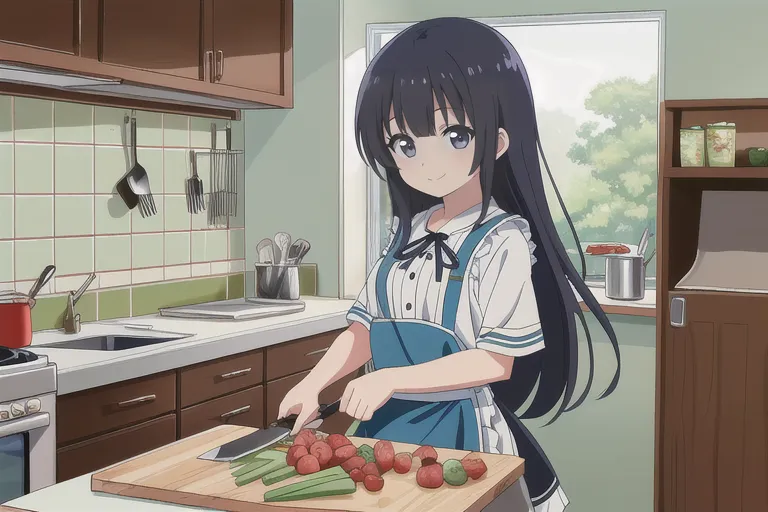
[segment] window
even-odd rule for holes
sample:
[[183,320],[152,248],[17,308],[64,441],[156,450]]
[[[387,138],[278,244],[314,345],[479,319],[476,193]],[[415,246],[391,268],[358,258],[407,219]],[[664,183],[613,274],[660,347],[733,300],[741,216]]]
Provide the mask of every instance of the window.
[[[516,48],[525,63],[532,85],[543,149],[548,163],[575,226],[583,249],[591,242],[617,242],[636,246],[645,228],[655,233],[656,215],[658,117],[662,89],[663,12],[599,14],[481,19],[501,32]],[[369,24],[366,52],[351,55],[345,61],[345,177],[349,174],[347,166],[365,166],[349,161],[356,156],[353,113],[356,96],[366,65],[384,45],[409,24]],[[392,218],[386,186],[369,170],[365,169],[368,204],[367,211],[367,271],[376,262],[387,240]],[[563,241],[577,269],[582,268],[574,240],[550,186],[548,191],[552,213]],[[587,263],[587,281],[600,286],[604,273],[604,258],[585,256]],[[655,286],[655,265],[648,265],[648,287]],[[656,247],[654,236],[649,243],[647,255]]]

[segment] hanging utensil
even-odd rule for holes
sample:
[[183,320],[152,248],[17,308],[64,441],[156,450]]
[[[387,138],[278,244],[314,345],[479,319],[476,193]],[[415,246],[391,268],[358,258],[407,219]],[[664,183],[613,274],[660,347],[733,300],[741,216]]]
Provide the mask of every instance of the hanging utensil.
[[116,188],[128,207],[132,209],[138,205],[142,217],[148,217],[157,214],[156,206],[151,191],[147,171],[138,163],[137,156],[137,131],[135,114],[130,116],[130,133],[131,153],[133,164],[131,168],[117,183]]
[[50,280],[53,276],[55,272],[56,268],[53,264],[46,266],[32,286],[28,294],[30,301],[30,306],[33,307],[34,305],[34,299],[40,291]]
[[192,172],[191,178],[187,179],[186,186],[186,190],[188,210],[191,213],[196,214],[205,209],[204,192],[204,188],[202,180],[199,178],[197,164],[197,155],[195,151],[191,149],[190,154],[190,161]]

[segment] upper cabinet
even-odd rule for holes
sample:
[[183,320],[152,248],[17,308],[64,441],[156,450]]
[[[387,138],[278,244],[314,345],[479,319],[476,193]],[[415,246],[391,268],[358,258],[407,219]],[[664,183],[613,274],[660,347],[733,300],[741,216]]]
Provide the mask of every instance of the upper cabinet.
[[[291,108],[293,103],[292,42],[293,0],[27,0],[8,3],[0,20],[0,59],[6,67],[0,66],[0,93],[26,94],[79,101],[99,102],[103,104],[171,111],[184,110],[223,117],[238,117],[240,108]],[[71,80],[52,79],[52,73],[65,75]],[[20,91],[20,83],[31,89]]]

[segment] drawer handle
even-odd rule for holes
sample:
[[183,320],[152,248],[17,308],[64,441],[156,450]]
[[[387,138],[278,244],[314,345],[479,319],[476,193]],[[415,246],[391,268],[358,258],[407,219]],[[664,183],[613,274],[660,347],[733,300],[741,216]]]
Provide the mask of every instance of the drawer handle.
[[315,350],[305,354],[305,357],[310,357],[315,355],[322,354],[328,351],[330,347],[326,347],[326,348]]
[[244,369],[243,369],[227,373],[220,375],[220,378],[224,379],[228,379],[240,376],[245,375],[251,372],[252,368],[246,368]]
[[121,408],[128,407],[147,402],[151,402],[157,399],[155,394],[148,395],[139,397],[124,401],[118,403],[117,406]]
[[251,409],[251,405],[247,405],[237,409],[221,414],[220,417],[223,421],[234,416],[242,414],[247,412]]

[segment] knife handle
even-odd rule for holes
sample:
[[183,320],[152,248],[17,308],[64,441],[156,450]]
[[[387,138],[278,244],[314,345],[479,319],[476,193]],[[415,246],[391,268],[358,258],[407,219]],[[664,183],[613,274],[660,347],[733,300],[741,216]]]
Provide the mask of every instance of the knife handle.
[[[330,404],[321,404],[318,409],[318,416],[311,421],[323,420],[339,411],[340,399]],[[298,416],[295,414],[291,414],[274,422],[270,425],[271,427],[280,426],[293,429]]]

